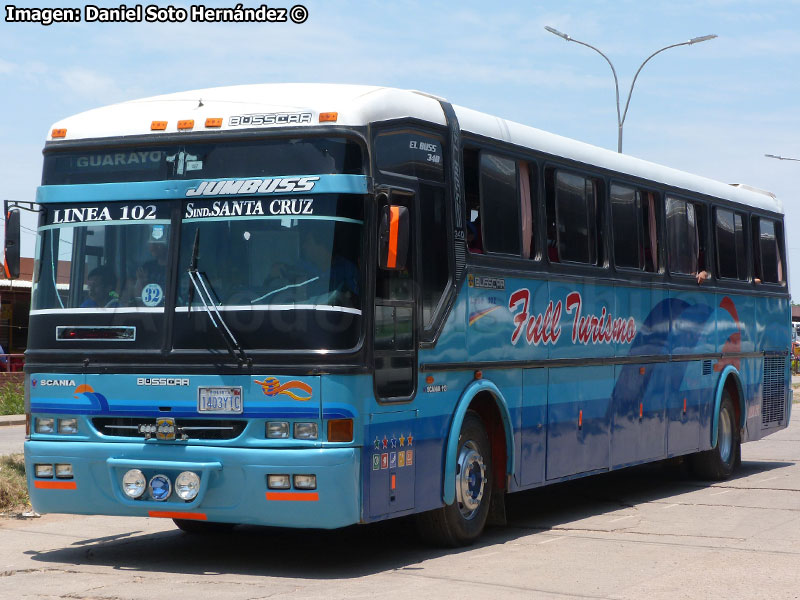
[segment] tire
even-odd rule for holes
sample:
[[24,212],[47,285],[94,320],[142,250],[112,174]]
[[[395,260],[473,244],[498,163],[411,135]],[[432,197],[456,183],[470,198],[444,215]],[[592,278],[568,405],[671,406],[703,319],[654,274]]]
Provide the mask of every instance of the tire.
[[229,523],[223,523],[184,519],[173,519],[173,521],[180,530],[186,533],[196,535],[216,535],[230,532],[235,526],[235,524]]
[[455,480],[456,486],[456,498],[454,502],[438,509],[417,515],[416,520],[418,532],[425,541],[439,546],[456,547],[472,544],[481,534],[487,521],[493,488],[493,475],[491,449],[488,436],[481,420],[475,412],[467,411],[458,440]]
[[695,474],[701,478],[709,480],[723,480],[729,478],[740,461],[740,435],[734,403],[728,391],[724,389],[720,406],[718,425],[717,445],[712,449],[692,456],[692,467]]

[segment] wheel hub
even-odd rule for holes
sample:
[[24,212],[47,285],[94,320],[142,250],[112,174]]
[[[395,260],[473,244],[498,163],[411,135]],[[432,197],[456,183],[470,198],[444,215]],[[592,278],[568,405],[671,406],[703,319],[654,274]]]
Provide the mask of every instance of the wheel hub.
[[731,424],[732,419],[727,405],[720,411],[719,421],[718,442],[720,458],[726,465],[730,460],[733,449],[733,432]]
[[466,519],[471,519],[479,509],[484,494],[486,466],[483,458],[476,445],[473,441],[467,441],[462,447],[458,457],[456,491],[458,505],[462,516]]

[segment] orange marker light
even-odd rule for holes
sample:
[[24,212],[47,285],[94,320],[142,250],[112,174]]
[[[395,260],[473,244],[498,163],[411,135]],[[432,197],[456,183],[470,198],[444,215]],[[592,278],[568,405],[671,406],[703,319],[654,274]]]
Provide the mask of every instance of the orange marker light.
[[353,419],[332,419],[328,421],[328,442],[351,442],[353,439]]
[[223,119],[221,118],[207,118],[205,122],[205,127],[221,127],[223,123]]
[[476,372],[475,370],[474,377],[477,380],[483,379],[482,378],[483,375],[481,370],[477,370]]
[[154,131],[161,131],[166,130],[168,121],[152,121],[151,124],[151,130]]
[[580,430],[582,427],[582,412],[583,414],[582,408],[579,412],[578,426]]
[[428,384],[429,385],[434,383],[434,377],[430,375],[426,377],[426,384]]
[[639,417],[640,421],[643,417],[643,403],[640,403]]
[[685,397],[683,400],[683,413],[685,414],[687,411],[687,401]]
[[338,112],[324,112],[319,114],[319,123],[328,122],[337,122],[338,118]]
[[194,120],[189,119],[191,120],[179,120],[177,126],[178,130],[183,130],[192,129],[194,126]]
[[60,138],[64,138],[66,137],[67,129],[63,128],[58,128],[60,129],[53,129],[51,133],[51,137],[54,139]]
[[391,490],[395,490],[396,488],[396,476],[397,475],[393,474],[391,476]]
[[639,371],[640,375],[644,375],[645,373],[645,367],[640,367]]

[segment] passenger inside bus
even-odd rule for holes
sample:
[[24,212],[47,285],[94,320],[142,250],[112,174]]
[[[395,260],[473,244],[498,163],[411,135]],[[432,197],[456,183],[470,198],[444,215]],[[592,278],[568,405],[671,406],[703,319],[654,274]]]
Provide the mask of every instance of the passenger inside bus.
[[116,277],[112,268],[106,264],[95,268],[88,274],[87,282],[88,288],[88,296],[80,306],[82,308],[91,308],[98,307],[102,308],[115,307],[119,306],[119,296],[114,289],[116,286]]

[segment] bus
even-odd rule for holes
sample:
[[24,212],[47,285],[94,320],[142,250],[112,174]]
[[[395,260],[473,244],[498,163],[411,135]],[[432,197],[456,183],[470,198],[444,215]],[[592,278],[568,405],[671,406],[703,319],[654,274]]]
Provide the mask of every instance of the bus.
[[[740,463],[740,445],[786,428],[791,411],[789,301],[782,203],[772,195],[743,185],[727,185],[571,140],[459,106],[418,91],[349,85],[267,84],[195,90],[99,108],[56,122],[45,145],[25,381],[29,431],[24,451],[31,499],[36,512],[171,518],[184,531],[200,533],[241,524],[305,528],[335,528],[413,515],[422,536],[451,547],[474,542],[488,522],[503,522],[506,494],[671,457],[686,457],[702,478],[725,479]],[[7,225],[7,271],[13,272],[20,231]],[[6,224],[19,223],[16,207],[8,206]]]

